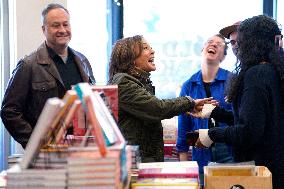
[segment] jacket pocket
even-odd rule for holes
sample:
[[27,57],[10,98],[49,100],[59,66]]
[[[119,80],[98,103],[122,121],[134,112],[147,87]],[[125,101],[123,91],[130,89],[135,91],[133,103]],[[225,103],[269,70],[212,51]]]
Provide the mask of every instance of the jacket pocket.
[[45,104],[47,99],[50,98],[58,96],[58,89],[56,83],[56,81],[45,81],[41,82],[33,82],[32,85],[32,90],[30,94],[31,96],[29,104],[30,109],[29,111],[33,112],[35,117],[37,118],[40,114]]
[[[44,81],[42,82],[33,82],[32,85],[32,93],[31,93],[34,105],[35,106],[43,107],[43,106],[48,98],[50,98],[58,96],[58,88],[56,84],[56,81]],[[35,104],[37,103],[38,105]]]
[[43,82],[33,82],[32,85],[33,90],[44,92],[56,87],[56,81],[45,81]]

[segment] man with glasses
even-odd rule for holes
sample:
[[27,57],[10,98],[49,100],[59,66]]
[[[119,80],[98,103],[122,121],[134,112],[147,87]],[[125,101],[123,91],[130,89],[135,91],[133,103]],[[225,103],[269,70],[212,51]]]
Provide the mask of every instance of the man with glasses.
[[237,30],[241,22],[242,21],[239,21],[237,22],[232,25],[222,28],[219,32],[221,35],[230,40],[229,43],[231,44],[232,50],[235,56],[237,56]]

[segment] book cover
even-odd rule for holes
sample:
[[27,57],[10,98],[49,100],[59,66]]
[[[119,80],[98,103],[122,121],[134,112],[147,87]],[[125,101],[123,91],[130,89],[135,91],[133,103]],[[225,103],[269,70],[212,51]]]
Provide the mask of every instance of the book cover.
[[119,142],[116,134],[114,130],[115,127],[117,127],[116,123],[114,119],[111,115],[109,110],[108,110],[101,97],[96,90],[93,94],[94,98],[92,100],[93,104],[93,108],[95,112],[97,119],[101,126],[106,139],[107,145],[108,146],[109,146],[117,142]]
[[99,118],[101,123],[102,123],[103,131],[104,129],[105,133],[111,135],[107,138],[111,138],[113,139],[112,143],[116,142],[117,143],[125,144],[125,140],[121,132],[118,127],[116,122],[114,118],[111,114],[109,110],[101,97],[98,92],[94,91],[94,95],[96,98],[97,102],[93,104],[98,108],[94,109],[96,110],[97,115],[101,115],[97,118]]
[[163,162],[145,163],[141,163],[139,164],[138,177],[141,178],[167,178],[171,177],[176,178],[198,178],[198,166],[196,161],[182,161],[180,162]]
[[102,98],[104,102],[110,111],[111,113],[114,117],[117,123],[118,119],[118,86],[116,85],[106,85],[104,86],[92,86],[92,90],[98,92]]

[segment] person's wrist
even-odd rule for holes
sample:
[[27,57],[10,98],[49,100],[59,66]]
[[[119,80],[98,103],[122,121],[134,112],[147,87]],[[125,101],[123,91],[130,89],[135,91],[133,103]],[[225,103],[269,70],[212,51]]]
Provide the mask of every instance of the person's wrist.
[[208,130],[210,129],[199,129],[199,136],[200,142],[201,142],[203,146],[208,147],[210,147],[213,142],[210,138],[208,134]]
[[202,117],[205,118],[210,118],[210,117],[212,113],[212,112],[216,106],[215,106],[211,104],[204,104],[203,108],[201,114],[202,112]]
[[195,102],[194,99],[189,96],[187,96],[185,97],[189,100],[190,104],[189,108],[191,112],[193,110],[195,106]]

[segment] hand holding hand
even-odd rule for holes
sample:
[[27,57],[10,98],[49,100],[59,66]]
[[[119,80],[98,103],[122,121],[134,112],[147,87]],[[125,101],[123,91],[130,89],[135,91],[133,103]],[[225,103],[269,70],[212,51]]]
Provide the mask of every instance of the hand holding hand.
[[[209,104],[213,105],[208,107],[210,107],[215,106],[214,107],[220,104],[218,102],[217,100],[213,100],[213,97],[209,97],[211,98],[196,99],[194,100],[195,104],[195,106],[193,110],[191,111],[190,115],[193,115],[195,117],[205,118],[203,114],[205,113],[205,111],[202,115],[203,108],[204,110],[204,106],[205,104]],[[211,110],[212,111],[214,108]]]
[[195,104],[195,106],[193,110],[191,111],[193,112],[197,112],[202,111],[203,107],[205,103],[208,103],[214,99],[211,97],[210,98],[196,99],[194,100]]
[[205,118],[210,118],[210,116],[213,110],[216,106],[215,106],[211,104],[206,104],[203,106],[202,113],[202,117]]

